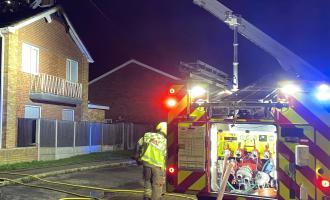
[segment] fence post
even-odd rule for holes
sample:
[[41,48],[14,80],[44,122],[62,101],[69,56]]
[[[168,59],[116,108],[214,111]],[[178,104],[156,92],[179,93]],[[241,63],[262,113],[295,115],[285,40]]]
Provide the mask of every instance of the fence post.
[[126,143],[126,149],[124,150],[129,150],[130,146],[130,140],[129,142],[130,138],[130,123],[128,123],[125,130],[126,134],[126,141],[127,145]]
[[104,143],[104,137],[103,139],[104,133],[103,134],[104,129],[104,125],[106,124],[101,123],[101,152],[103,152],[104,147],[103,149]]
[[88,123],[89,129],[89,151],[91,154],[91,148],[92,140],[91,142],[92,138],[92,129],[91,131],[92,128],[91,123]]
[[55,161],[57,157],[57,153],[58,139],[58,120],[55,120]]
[[37,160],[40,161],[40,123],[41,119],[37,119],[36,122],[36,136],[37,140],[36,138],[37,142]]
[[76,141],[76,121],[75,120],[73,126],[74,124],[73,130],[73,153],[75,154],[76,153],[75,149],[76,143],[75,139]]
[[125,123],[122,123],[122,150],[125,150]]
[[134,136],[133,138],[134,132],[134,125],[132,122],[130,125],[130,148],[128,149],[134,149]]
[[117,143],[116,145],[117,141],[116,143],[117,139],[117,134],[115,133],[117,128],[116,124],[113,124],[110,130],[110,137],[113,137],[112,143],[113,151],[116,151],[117,149]]

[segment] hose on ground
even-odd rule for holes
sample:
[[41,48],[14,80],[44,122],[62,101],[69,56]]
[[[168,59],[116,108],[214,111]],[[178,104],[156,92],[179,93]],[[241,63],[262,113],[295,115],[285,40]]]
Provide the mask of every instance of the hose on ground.
[[[25,176],[41,181],[48,183],[68,186],[80,188],[87,189],[97,190],[105,192],[122,193],[142,193],[145,191],[141,190],[137,190],[119,189],[105,188],[99,187],[89,186],[74,184],[62,182],[52,181],[41,178],[33,175],[20,173],[0,172],[0,174],[16,175],[21,176]],[[196,200],[197,199],[189,196],[178,194],[169,193],[165,193],[166,196],[171,196],[189,199],[194,200]],[[81,195],[80,197],[96,199],[97,198],[86,196],[88,197],[84,196]]]
[[0,178],[0,180],[3,180],[11,182],[25,186],[30,187],[45,189],[49,190],[63,193],[73,195],[78,197],[82,197],[78,199],[82,199],[81,198],[92,200],[93,199],[97,200],[99,199],[94,197],[83,195],[76,193],[64,190],[54,188],[50,187],[34,185],[30,184],[23,183],[18,181],[7,178]]

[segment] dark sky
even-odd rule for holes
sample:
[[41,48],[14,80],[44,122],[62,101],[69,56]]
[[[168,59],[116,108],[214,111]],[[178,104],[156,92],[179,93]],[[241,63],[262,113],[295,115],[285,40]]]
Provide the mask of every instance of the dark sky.
[[[217,19],[206,11],[192,3],[192,0],[62,0],[63,6],[76,30],[94,58],[95,63],[90,65],[90,80],[91,80],[128,60],[132,58],[170,73],[175,73],[180,61],[193,62],[199,59],[216,67],[232,75],[232,38],[233,32],[221,21]],[[330,0],[269,0],[265,1],[257,0],[221,0],[222,3],[247,20],[303,58],[324,72],[330,75]],[[264,74],[271,73],[280,69],[279,64],[270,56],[243,37],[239,37],[239,85],[246,85]]]

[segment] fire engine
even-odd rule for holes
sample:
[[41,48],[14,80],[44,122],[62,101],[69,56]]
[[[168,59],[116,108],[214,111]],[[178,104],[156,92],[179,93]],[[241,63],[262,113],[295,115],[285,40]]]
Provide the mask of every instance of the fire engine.
[[[224,199],[317,199],[321,200],[330,199],[330,86],[326,77],[316,69],[271,38],[241,18],[240,23],[244,28],[236,27],[232,28],[263,48],[278,60],[285,71],[295,73],[291,78],[275,82],[275,77],[266,77],[257,83],[237,91],[237,81],[234,92],[230,94],[223,85],[226,75],[220,71],[199,61],[197,65],[192,67],[199,75],[190,75],[189,79],[181,84],[174,85],[169,89],[167,102],[168,106],[168,155],[166,167],[167,191],[172,192],[195,194],[200,197],[218,196],[219,188],[224,187]],[[228,17],[235,17],[229,9],[215,0],[194,0],[196,4],[204,8],[223,21],[228,21]],[[224,179],[225,169],[229,163],[232,167],[228,179]],[[207,74],[209,78],[200,78],[203,71]],[[234,60],[234,75],[238,62]],[[187,67],[192,65],[181,63]],[[214,74],[218,78],[211,78]]]

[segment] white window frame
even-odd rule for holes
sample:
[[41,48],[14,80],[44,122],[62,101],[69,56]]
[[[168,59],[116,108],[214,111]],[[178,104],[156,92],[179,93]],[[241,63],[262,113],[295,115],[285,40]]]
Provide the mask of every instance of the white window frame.
[[75,115],[75,110],[73,109],[63,109],[62,112],[62,121],[63,119],[64,121],[63,116],[64,111],[72,111],[72,119],[70,120],[65,120],[68,121],[74,121]]
[[[79,79],[79,65],[78,61],[76,61],[71,59],[67,59],[66,62],[66,79],[71,82],[78,83]],[[77,65],[77,69],[76,80],[73,80],[71,72],[72,72],[71,65],[71,63],[76,63]],[[69,67],[69,71],[68,69]]]
[[39,118],[32,118],[35,119],[41,119],[42,118],[41,114],[42,112],[41,111],[42,107],[41,106],[31,105],[25,105],[24,108],[24,119],[26,116],[25,117],[26,111],[26,107],[39,108]]
[[[27,73],[34,74],[38,74],[39,72],[39,48],[36,47],[25,43],[22,43],[22,71]],[[36,63],[35,70],[32,71],[32,63],[31,65],[32,58],[31,54],[32,50],[35,50],[37,53]],[[29,59],[29,63],[25,62],[25,57],[26,55]],[[26,52],[25,53],[24,48],[27,48],[28,50],[28,52]],[[30,54],[28,55],[24,54],[26,53]]]

